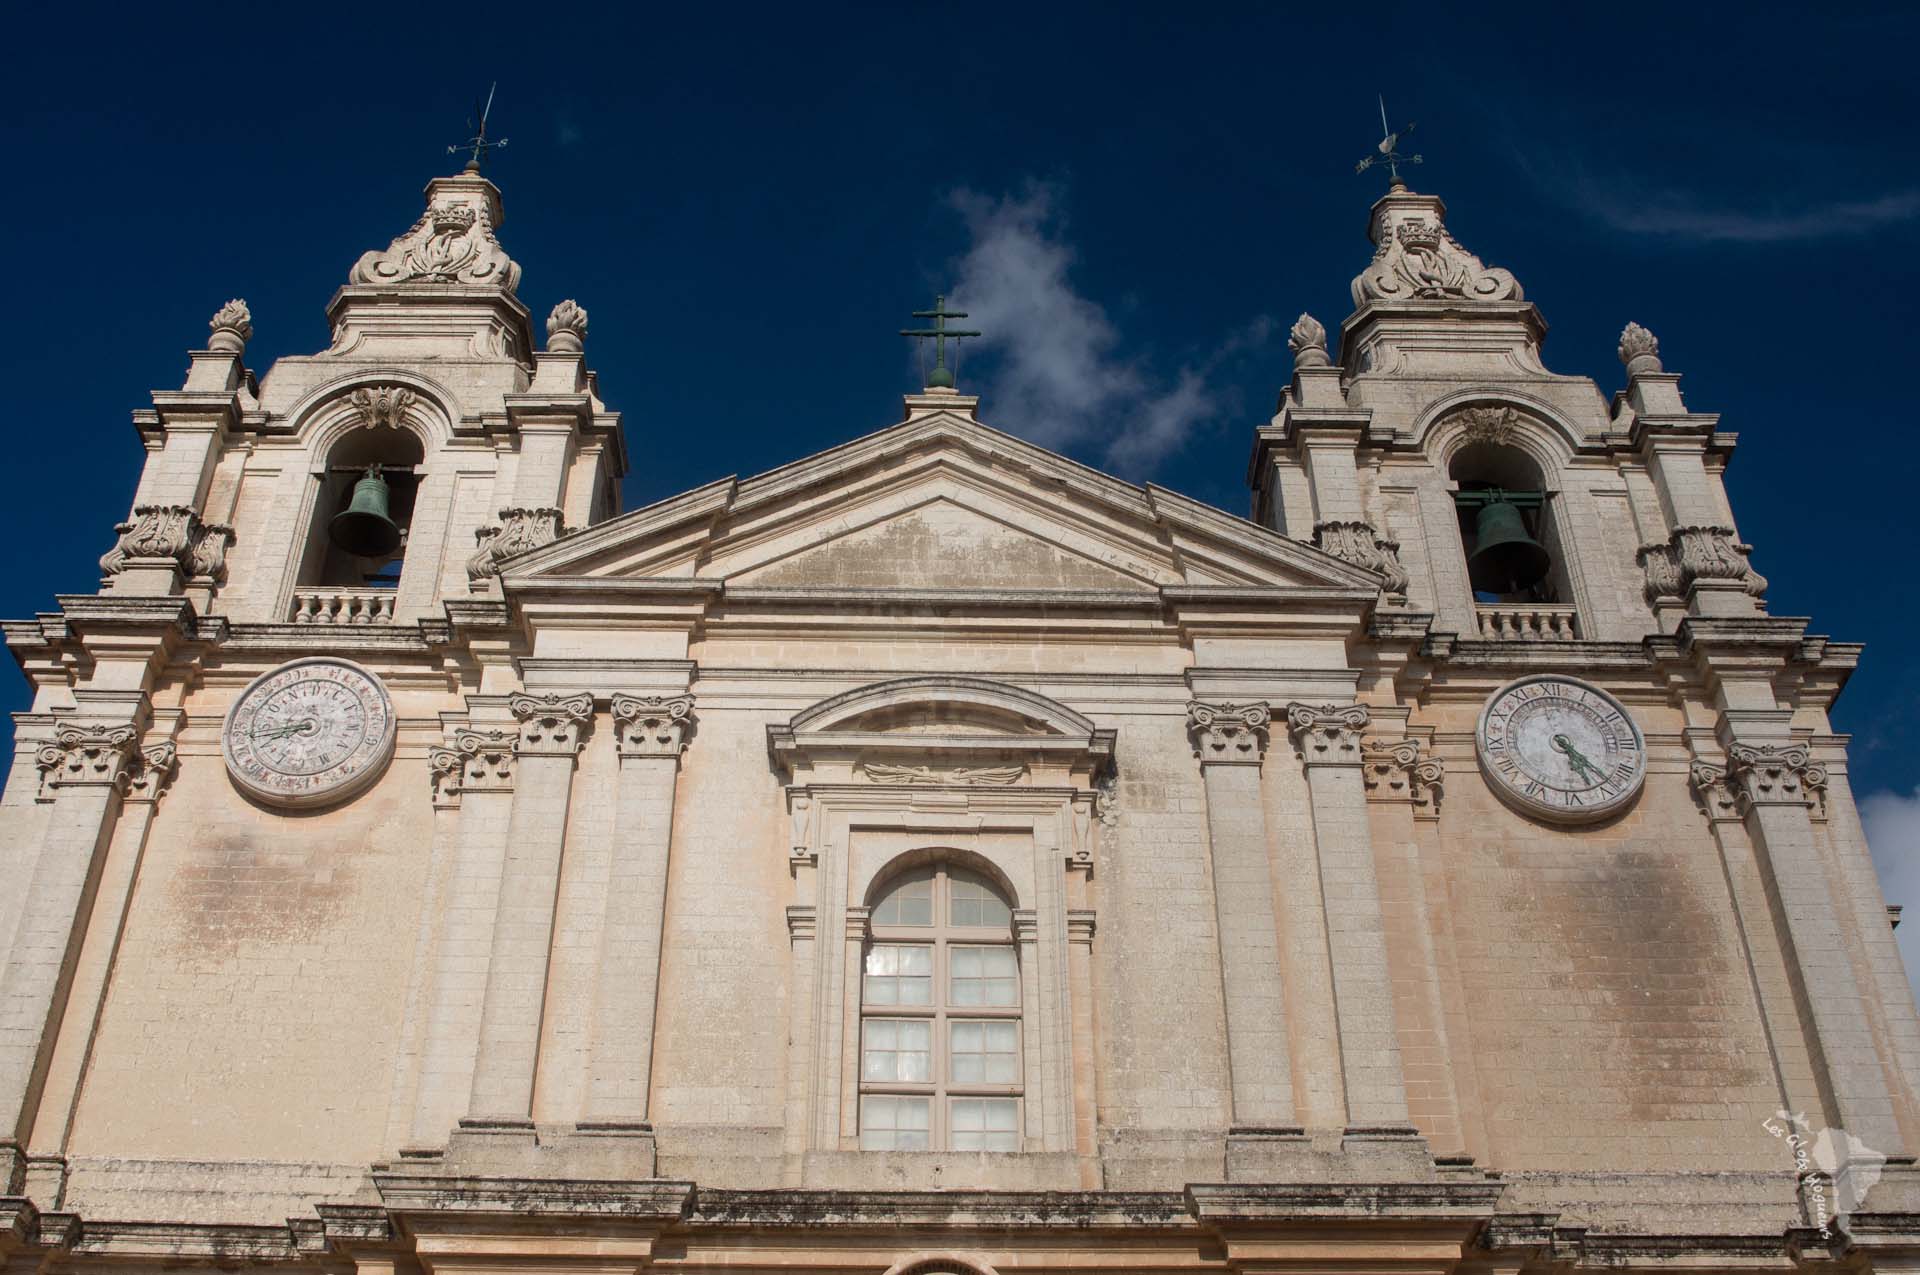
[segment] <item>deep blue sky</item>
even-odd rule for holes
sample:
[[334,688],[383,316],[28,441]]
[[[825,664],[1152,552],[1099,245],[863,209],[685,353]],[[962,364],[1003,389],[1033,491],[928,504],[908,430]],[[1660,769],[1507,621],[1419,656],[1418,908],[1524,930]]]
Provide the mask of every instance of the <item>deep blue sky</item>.
[[[12,566],[0,578],[0,614],[23,617],[92,586],[142,459],[127,417],[155,387],[175,388],[214,308],[233,295],[252,304],[254,367],[326,344],[323,306],[355,258],[410,225],[477,92],[499,79],[496,129],[512,141],[490,170],[507,197],[503,242],[526,269],[521,294],[538,319],[566,295],[591,309],[590,358],[630,431],[630,506],[733,472],[753,473],[891,423],[914,376],[898,327],[962,273],[1049,272],[1020,332],[1060,340],[1055,382],[1100,397],[1078,424],[1026,419],[1047,391],[983,402],[987,422],[1064,439],[1067,451],[1245,513],[1247,443],[1287,375],[1284,328],[1304,308],[1337,331],[1380,180],[1351,172],[1376,137],[1376,90],[1396,119],[1417,118],[1415,187],[1445,196],[1454,233],[1485,260],[1514,270],[1551,325],[1548,364],[1619,385],[1614,340],[1628,318],[1654,329],[1695,410],[1718,411],[1743,440],[1730,476],[1737,512],[1777,614],[1813,616],[1813,631],[1869,645],[1837,720],[1856,735],[1857,789],[1914,790],[1920,709],[1910,547],[1916,263],[1914,12],[1822,7],[1467,11],[1424,4],[1347,6],[1337,16],[1237,5],[654,7],[598,20],[583,6],[253,6],[228,12],[31,5],[12,14],[0,140],[14,190],[0,211],[14,301],[0,321],[13,475],[0,509]],[[962,371],[974,389],[1021,368],[1005,333]],[[1149,444],[1113,450],[1129,429]]]

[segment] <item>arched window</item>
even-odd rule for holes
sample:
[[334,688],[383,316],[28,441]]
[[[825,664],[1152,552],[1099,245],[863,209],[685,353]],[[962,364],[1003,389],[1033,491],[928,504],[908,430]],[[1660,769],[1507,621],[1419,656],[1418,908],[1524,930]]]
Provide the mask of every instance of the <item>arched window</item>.
[[1020,981],[1009,900],[985,877],[957,865],[941,862],[908,870],[889,880],[872,909],[861,993],[860,1146],[870,1150],[1019,1151],[1021,1102]]
[[[339,440],[329,452],[315,509],[315,523],[302,577],[303,583],[378,589],[396,587],[404,557],[424,453],[419,439],[407,429],[357,429]],[[337,534],[335,519],[353,507],[357,487],[372,472],[383,482],[386,516],[400,532],[399,543],[389,552],[364,555],[354,552],[351,538]]]
[[1449,466],[1462,540],[1475,599],[1484,603],[1558,603],[1568,596],[1564,563],[1549,505],[1550,496],[1540,470],[1531,457],[1514,448],[1492,443],[1470,443],[1455,454]]

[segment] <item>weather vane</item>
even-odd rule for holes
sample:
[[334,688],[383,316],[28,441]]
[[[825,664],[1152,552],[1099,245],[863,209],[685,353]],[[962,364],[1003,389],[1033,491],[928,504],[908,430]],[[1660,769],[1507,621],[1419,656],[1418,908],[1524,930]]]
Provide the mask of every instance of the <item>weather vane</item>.
[[932,310],[912,312],[912,317],[935,320],[935,326],[931,328],[901,330],[901,335],[918,339],[933,339],[936,349],[936,365],[926,378],[926,388],[952,388],[955,384],[953,374],[946,366],[945,349],[946,341],[983,335],[980,331],[951,329],[946,326],[946,320],[968,317],[966,312],[947,311],[944,294],[936,297],[936,305]]
[[479,106],[475,117],[469,120],[469,126],[475,129],[474,134],[466,143],[447,147],[448,154],[456,154],[465,151],[472,152],[464,171],[478,174],[489,151],[506,147],[510,139],[489,140],[486,135],[487,124],[497,82],[490,87],[485,103]]
[[1383,138],[1376,148],[1376,152],[1362,159],[1356,166],[1356,173],[1363,173],[1377,164],[1385,164],[1389,169],[1391,186],[1403,186],[1398,170],[1399,164],[1416,165],[1423,163],[1422,155],[1402,155],[1397,148],[1400,139],[1414,130],[1415,124],[1409,123],[1398,133],[1393,132],[1388,124],[1383,95],[1379,99]]

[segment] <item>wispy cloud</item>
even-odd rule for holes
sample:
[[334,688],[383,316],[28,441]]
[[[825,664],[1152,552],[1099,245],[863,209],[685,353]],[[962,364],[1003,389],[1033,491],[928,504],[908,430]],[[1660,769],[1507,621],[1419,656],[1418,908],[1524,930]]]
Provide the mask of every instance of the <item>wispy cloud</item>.
[[1080,292],[1071,277],[1075,254],[1065,235],[1058,187],[1033,182],[1019,194],[995,198],[965,189],[951,196],[969,231],[970,244],[959,264],[954,300],[971,316],[967,326],[982,329],[981,351],[991,357],[984,392],[992,422],[1051,448],[1093,450],[1103,462],[1127,473],[1147,473],[1186,443],[1196,429],[1227,406],[1206,380],[1222,360],[1267,340],[1272,321],[1261,317],[1220,342],[1213,352],[1169,377],[1157,376],[1141,355],[1125,353],[1121,334],[1103,306]]
[[1874,792],[1861,800],[1860,807],[1874,863],[1887,902],[1904,905],[1912,910],[1895,934],[1911,983],[1920,995],[1920,990],[1920,920],[1920,788],[1906,797],[1889,791]]

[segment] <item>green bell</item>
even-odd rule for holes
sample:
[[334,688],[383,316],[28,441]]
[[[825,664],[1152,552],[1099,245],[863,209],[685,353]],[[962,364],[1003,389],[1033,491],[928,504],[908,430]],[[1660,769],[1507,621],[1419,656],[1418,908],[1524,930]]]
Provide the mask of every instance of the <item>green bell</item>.
[[1519,593],[1533,586],[1546,576],[1552,565],[1551,555],[1527,533],[1520,509],[1506,500],[1491,500],[1480,508],[1476,524],[1476,547],[1468,562],[1470,581],[1475,591],[1499,594]]
[[389,515],[389,486],[381,476],[380,466],[375,464],[368,467],[366,474],[356,482],[348,508],[333,517],[329,525],[329,536],[333,543],[344,552],[361,558],[382,559],[390,557],[401,541],[401,530]]

